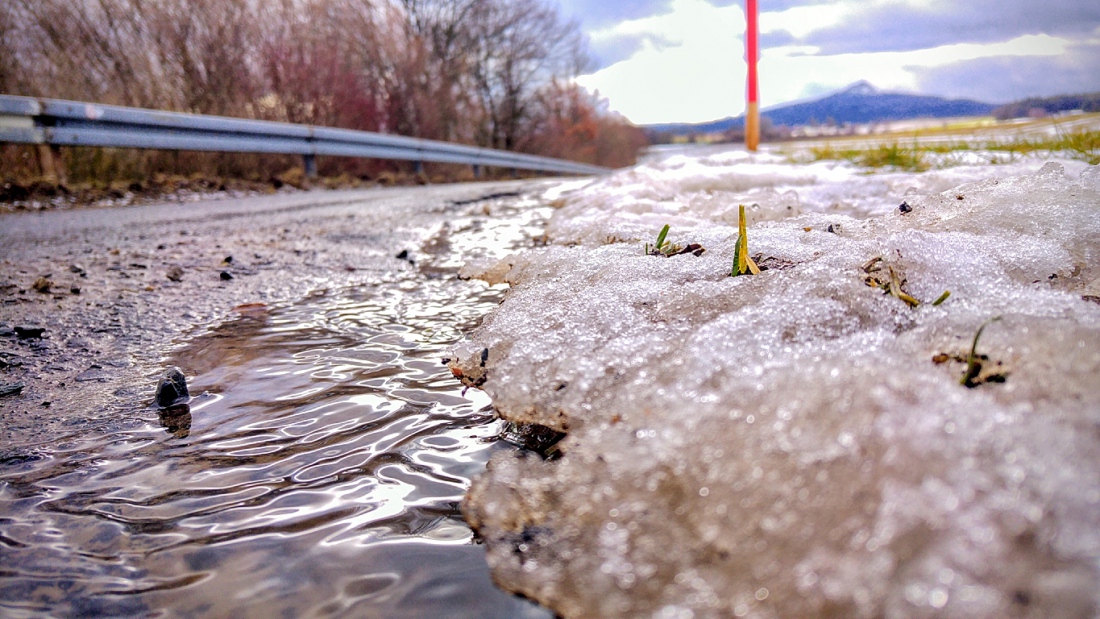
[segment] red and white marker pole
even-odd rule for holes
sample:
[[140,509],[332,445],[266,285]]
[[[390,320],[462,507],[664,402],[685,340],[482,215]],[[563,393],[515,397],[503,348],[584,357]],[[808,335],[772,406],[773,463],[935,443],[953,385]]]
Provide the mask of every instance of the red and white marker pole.
[[745,40],[746,58],[748,67],[747,90],[747,103],[745,117],[745,145],[747,150],[756,151],[759,143],[760,131],[757,64],[759,56],[758,42],[757,5],[757,0],[746,0],[746,12],[747,28]]

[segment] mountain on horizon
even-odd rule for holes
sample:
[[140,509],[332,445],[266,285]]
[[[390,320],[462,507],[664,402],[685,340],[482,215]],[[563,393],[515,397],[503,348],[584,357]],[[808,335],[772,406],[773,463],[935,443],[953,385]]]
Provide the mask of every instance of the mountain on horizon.
[[[934,96],[884,92],[880,91],[867,81],[861,80],[833,93],[814,99],[785,103],[762,110],[760,116],[769,120],[773,126],[798,126],[829,123],[865,123],[926,118],[989,115],[996,105],[965,99],[948,99]],[[744,128],[744,114],[706,123],[669,123],[643,126],[648,131],[681,135],[693,133],[716,133]]]

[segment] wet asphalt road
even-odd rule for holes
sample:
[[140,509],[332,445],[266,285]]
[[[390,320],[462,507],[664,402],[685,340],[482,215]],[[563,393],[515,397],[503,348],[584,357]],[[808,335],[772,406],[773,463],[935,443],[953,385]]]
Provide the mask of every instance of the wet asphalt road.
[[448,217],[477,208],[479,199],[492,195],[536,191],[555,181],[538,180],[422,187],[310,192],[250,198],[0,215],[0,394],[0,437],[0,463],[35,457],[48,446],[93,427],[157,415],[145,406],[152,401],[157,379],[174,350],[235,315],[234,308],[249,304],[282,305],[326,289],[367,284],[396,270],[415,268],[416,254],[447,226]]

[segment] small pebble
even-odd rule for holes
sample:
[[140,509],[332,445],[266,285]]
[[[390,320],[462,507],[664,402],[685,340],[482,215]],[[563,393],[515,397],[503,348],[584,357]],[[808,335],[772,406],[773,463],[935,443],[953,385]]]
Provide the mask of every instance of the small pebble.
[[19,325],[14,328],[15,333],[19,339],[39,339],[44,335],[45,329],[44,327],[33,326],[29,325]]
[[0,397],[11,395],[17,395],[21,393],[24,388],[24,384],[20,383],[12,383],[10,384],[0,384]]

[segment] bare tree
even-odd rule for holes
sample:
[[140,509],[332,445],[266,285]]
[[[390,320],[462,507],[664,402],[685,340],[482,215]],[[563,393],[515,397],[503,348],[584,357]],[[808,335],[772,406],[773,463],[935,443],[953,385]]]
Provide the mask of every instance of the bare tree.
[[17,24],[17,17],[12,3],[2,3],[0,7],[0,92],[15,92],[21,89],[22,77],[19,72],[20,67],[17,61],[19,50],[16,40],[19,30]]
[[29,91],[24,94],[63,96],[72,96],[79,92],[90,93],[100,100],[111,95],[114,102],[132,101],[134,85],[128,78],[135,73],[119,47],[124,36],[123,32],[110,32],[95,26],[113,21],[115,9],[110,0],[91,0],[69,4],[28,0],[13,0],[9,8],[20,13],[18,19],[26,37],[16,58],[22,62],[25,73],[29,68],[38,78],[23,85]]
[[537,89],[555,79],[575,77],[585,67],[584,40],[576,23],[564,21],[555,7],[542,0],[403,0],[413,33],[424,39],[430,51],[432,64],[424,68],[430,83],[436,85],[433,98],[453,110],[443,121],[448,138],[459,132],[460,120],[472,121],[472,138],[482,145],[508,149],[515,148],[524,123],[529,120],[533,98]]
[[406,71],[419,73],[405,82],[410,88],[404,94],[407,99],[435,103],[429,106],[417,105],[411,111],[411,122],[419,128],[435,119],[439,139],[451,140],[473,140],[468,126],[474,107],[468,84],[470,61],[467,51],[473,44],[473,35],[470,24],[476,6],[482,0],[401,0],[406,13],[406,38],[417,43],[417,62],[405,65]]
[[[154,53],[162,85],[171,85],[174,98],[169,104],[174,108],[192,112],[226,114],[238,113],[258,94],[259,88],[255,58],[259,33],[256,15],[258,8],[253,0],[221,0],[204,2],[200,11],[188,0],[161,0],[135,9],[144,14],[148,28],[157,35],[149,43],[148,53]],[[140,5],[142,0],[129,0]]]
[[537,88],[557,78],[569,79],[576,76],[587,61],[583,53],[583,38],[576,23],[563,21],[556,9],[541,0],[515,0],[510,2],[483,0],[476,5],[472,25],[475,31],[470,52],[473,56],[472,73],[481,103],[488,115],[488,126],[483,129],[485,144],[499,148],[514,149],[523,125],[530,117],[532,100]]

